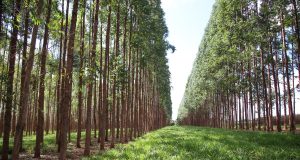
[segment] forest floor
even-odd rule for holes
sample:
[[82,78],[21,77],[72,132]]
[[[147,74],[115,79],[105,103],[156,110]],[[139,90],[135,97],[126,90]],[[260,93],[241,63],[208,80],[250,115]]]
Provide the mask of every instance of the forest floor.
[[[118,144],[115,149],[108,150],[104,152],[99,152],[99,145],[96,138],[92,139],[91,153],[93,156],[87,157],[83,157],[84,145],[84,132],[81,146],[83,148],[76,148],[76,133],[71,133],[71,141],[68,145],[67,159],[71,159],[111,159],[134,159],[138,160],[142,159],[147,160],[151,159],[156,160],[172,160],[217,159],[281,159],[300,159],[300,135],[298,134],[294,135],[289,133],[277,133],[273,132],[269,133],[256,131],[238,131],[200,127],[180,126],[170,126],[147,134],[127,144]],[[45,135],[41,159],[58,159],[58,155],[56,151],[57,147],[55,144],[55,134],[48,134],[50,135]],[[35,136],[25,136],[23,144],[26,151],[20,154],[20,159],[33,159],[35,140]],[[108,149],[109,145],[110,144],[106,144]]]
[[[51,133],[53,134],[48,134],[44,136],[44,141],[41,152],[41,158],[38,159],[41,159],[51,160],[54,159],[58,159],[59,154],[57,152],[57,146],[55,140],[55,134]],[[71,140],[68,144],[67,151],[67,159],[81,159],[84,153],[84,142],[85,132],[82,132],[81,147],[82,148],[77,148],[76,145],[76,138],[77,134],[75,133],[71,133]],[[25,136],[23,142],[23,144],[24,152],[21,152],[20,155],[19,159],[22,160],[32,159],[36,159],[38,158],[33,158],[34,154],[35,140],[36,139],[35,135],[31,135],[33,136]],[[92,141],[90,149],[91,149],[91,155],[96,153],[99,154],[99,143],[97,142],[97,138],[92,138]],[[9,154],[11,154],[12,150],[13,142],[13,138],[10,138],[10,149]],[[105,148],[109,148],[109,143],[107,142],[106,141]],[[92,137],[94,137],[94,132],[92,132]],[[2,146],[0,146],[0,151],[2,151]],[[2,140],[1,138],[0,143],[1,144],[2,144]]]

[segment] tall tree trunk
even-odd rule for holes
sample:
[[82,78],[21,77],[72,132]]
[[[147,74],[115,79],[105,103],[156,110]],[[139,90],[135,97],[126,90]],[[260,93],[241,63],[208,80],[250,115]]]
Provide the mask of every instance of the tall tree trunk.
[[87,108],[87,114],[86,129],[86,133],[85,146],[84,155],[89,155],[90,153],[91,134],[91,115],[92,101],[93,85],[95,73],[94,70],[96,69],[92,68],[97,64],[95,64],[96,46],[97,42],[98,26],[98,20],[99,4],[99,0],[96,0],[95,11],[93,29],[93,37],[91,53],[90,57],[91,59],[90,63],[89,76],[88,90]]
[[265,112],[267,111],[268,105],[267,89],[266,82],[265,73],[264,58],[263,50],[261,49],[260,48],[261,60],[261,68],[262,72],[263,86],[263,94],[264,100],[263,102],[264,106],[263,110],[264,110],[263,114],[264,112],[264,129],[265,131],[267,127],[268,129],[269,131],[269,124],[266,118],[267,114],[268,116],[268,111],[266,116]]
[[280,15],[281,25],[281,33],[283,49],[282,48],[283,54],[284,57],[285,55],[285,59],[284,63],[285,67],[285,71],[287,82],[287,91],[288,101],[289,115],[289,119],[290,131],[293,132],[294,132],[296,128],[295,127],[294,117],[292,103],[291,93],[290,84],[289,66],[288,61],[288,57],[286,49],[285,30],[283,13],[281,10],[281,17]]
[[[278,93],[278,85],[277,87],[278,80],[276,75],[277,69],[277,67],[275,67],[275,64],[277,64],[277,59],[272,59],[271,66],[272,64],[272,71],[274,84],[275,96],[276,117],[276,121],[277,131],[280,132],[281,132],[281,125],[280,120],[281,122],[281,117],[279,109],[279,102],[280,102],[278,98],[280,95]],[[272,48],[272,44],[270,41],[270,47],[271,45],[270,50],[271,48],[270,53],[273,54]]]
[[104,150],[105,132],[107,120],[108,114],[107,115],[108,107],[108,100],[107,91],[108,86],[107,81],[107,74],[109,60],[110,38],[111,20],[111,7],[109,4],[109,11],[107,21],[106,40],[105,59],[104,67],[103,72],[103,103],[102,108],[103,106],[103,111],[101,121],[100,136],[100,149],[103,150]]
[[[120,103],[118,102],[116,104],[116,87],[119,91],[118,87],[115,86],[117,85],[116,78],[116,73],[114,76],[113,82],[114,80],[113,89],[113,98],[112,115],[112,122],[111,126],[112,126],[111,134],[112,140],[111,138],[111,143],[110,147],[113,148],[114,148],[115,138],[115,117],[116,119],[115,113],[115,109],[116,107],[120,108],[118,107],[120,106],[116,105]],[[117,60],[119,55],[119,46],[120,22],[120,4],[118,4],[117,11],[117,16],[116,29],[116,33],[115,50],[115,55],[116,59],[115,60],[115,64],[118,65],[117,62],[118,64]],[[123,133],[121,129],[121,134],[122,136]],[[117,102],[118,100],[119,102],[119,98],[117,98]],[[116,66],[113,67],[116,69]],[[121,121],[122,122],[122,119],[121,117]],[[123,137],[121,136],[121,138],[122,139]],[[121,125],[123,124],[121,123]],[[123,109],[123,106],[122,107]]]
[[[22,103],[20,104],[19,117],[16,128],[16,133],[14,139],[13,155],[13,159],[18,159],[20,146],[20,142],[22,141],[23,130],[24,128],[27,116],[27,108],[30,86],[31,73],[33,66],[35,51],[36,40],[38,31],[38,24],[33,25],[29,55],[28,59],[26,63],[26,67],[24,80],[24,84],[21,88],[22,99]],[[39,19],[42,12],[43,4],[43,0],[39,0],[38,3],[36,15]]]
[[258,118],[258,122],[257,120],[258,126],[258,130],[261,130],[261,114],[260,110],[261,112],[260,103],[261,105],[260,101],[259,88],[258,75],[257,66],[258,68],[257,62],[258,64],[257,58],[254,59],[255,67],[255,77],[256,81],[255,84],[257,103],[257,110],[258,114],[257,112]]
[[[128,121],[128,112],[129,102],[128,104],[129,99],[128,94],[129,96],[128,90],[129,88],[125,86],[125,80],[124,82],[125,77],[123,77],[122,80],[122,90],[123,98],[121,98],[123,101],[122,105],[121,103],[122,109],[122,115],[120,115],[124,117],[121,117],[122,124],[121,133],[123,133],[123,128],[125,133],[122,143],[123,142],[127,142],[128,140],[127,136],[128,132],[128,125],[127,127]],[[127,62],[126,53],[126,49],[127,45],[126,45],[127,27],[127,13],[128,11],[126,9],[125,18],[124,16],[123,37],[123,67],[126,67],[126,60]],[[126,1],[126,8],[128,8],[128,1]],[[129,84],[129,80],[128,82],[127,86]],[[128,72],[129,73],[130,73],[129,69]],[[128,65],[127,65],[128,67],[130,66]],[[126,97],[126,102],[125,100]],[[125,68],[124,69],[125,71]]]
[[50,73],[50,80],[48,88],[48,95],[47,106],[46,121],[46,127],[45,125],[46,134],[49,134],[51,122],[50,113],[52,110],[50,107],[52,105],[50,105],[52,94],[51,96],[52,92],[51,94],[52,82],[52,73]]
[[[62,67],[63,67],[62,64],[64,60],[62,59],[63,55],[63,35],[64,27],[63,29],[64,23],[64,18],[61,18],[61,26],[60,42],[59,59],[58,77],[56,89],[56,95],[57,99],[56,104],[56,144],[58,144],[57,152],[58,151],[59,153],[60,147],[60,140],[59,142],[60,136],[60,115],[62,94],[62,80],[63,82],[62,75],[63,70]],[[61,8],[63,14],[64,12],[64,1],[62,1],[62,3]]]
[[13,27],[11,35],[10,45],[10,49],[8,58],[9,60],[8,77],[6,93],[6,102],[4,120],[4,133],[3,137],[2,154],[2,158],[3,160],[7,160],[8,158],[9,144],[9,139],[11,127],[11,112],[13,105],[12,107],[13,91],[14,72],[15,64],[15,60],[17,48],[18,35],[19,29],[19,20],[18,18],[21,7],[21,0],[16,0],[15,2],[13,16],[13,23],[12,25]]
[[40,157],[41,143],[43,143],[44,129],[44,99],[45,83],[46,65],[47,53],[47,49],[49,33],[49,29],[48,25],[50,20],[51,12],[51,6],[52,0],[48,0],[48,10],[46,20],[44,35],[44,39],[41,56],[40,77],[39,91],[38,104],[38,123],[36,127],[36,143],[34,156],[35,158],[39,158]]
[[272,123],[273,119],[273,116],[272,111],[273,113],[272,104],[272,93],[271,78],[271,68],[270,70],[271,66],[269,62],[268,65],[268,82],[269,80],[268,85],[269,90],[268,88],[269,96],[269,108],[268,106],[269,111],[268,109],[269,115],[268,119],[269,123],[269,127],[272,132],[273,130],[273,121]]
[[296,51],[298,55],[298,77],[299,79],[298,82],[300,86],[300,68],[299,70],[300,66],[300,32],[299,25],[298,12],[296,0],[292,0],[293,8],[294,19],[295,29],[296,41],[297,47]]
[[70,119],[63,117],[62,116],[68,115],[71,102],[72,81],[73,62],[74,46],[75,34],[77,17],[78,5],[78,0],[74,0],[73,7],[71,22],[69,34],[68,48],[67,57],[66,71],[65,82],[65,88],[63,91],[63,95],[61,108],[61,124],[60,129],[61,133],[60,140],[60,153],[59,157],[60,159],[64,159],[66,158],[67,140],[67,133]]
[[100,33],[100,64],[99,71],[100,69],[99,84],[99,92],[98,99],[99,97],[98,104],[98,117],[99,121],[98,128],[99,126],[98,139],[98,143],[100,143],[101,131],[100,132],[101,128],[101,124],[103,119],[102,120],[103,106],[103,48],[102,41],[103,43],[102,35],[103,32],[102,29],[103,26],[101,22]]
[[76,145],[79,149],[81,147],[80,143],[81,139],[81,134],[82,116],[82,107],[83,103],[82,96],[83,78],[84,71],[83,68],[83,63],[85,43],[84,44],[85,38],[84,39],[85,31],[85,14],[86,0],[83,0],[83,8],[84,6],[83,12],[81,17],[80,38],[80,66],[79,70],[78,91],[78,117],[77,134],[77,138]]
[[[93,111],[93,115],[94,131],[94,138],[97,138],[97,118],[96,120],[97,116],[96,118],[97,104],[97,82],[95,78],[94,83],[94,97],[93,95],[94,101],[93,106],[94,106]],[[94,76],[96,76],[96,72],[95,71]]]

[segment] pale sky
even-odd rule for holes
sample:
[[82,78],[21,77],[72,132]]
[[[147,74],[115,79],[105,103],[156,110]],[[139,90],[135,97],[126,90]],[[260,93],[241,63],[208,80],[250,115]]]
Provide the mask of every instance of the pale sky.
[[171,81],[172,91],[171,89],[172,107],[173,112],[172,119],[174,120],[177,118],[178,108],[184,93],[187,80],[191,72],[193,64],[195,58],[206,26],[210,17],[211,11],[215,0],[162,0],[162,8],[164,9],[166,21],[169,31],[169,35],[168,39],[170,43],[176,47],[176,52],[172,54],[170,52],[168,55],[170,69],[171,75]]

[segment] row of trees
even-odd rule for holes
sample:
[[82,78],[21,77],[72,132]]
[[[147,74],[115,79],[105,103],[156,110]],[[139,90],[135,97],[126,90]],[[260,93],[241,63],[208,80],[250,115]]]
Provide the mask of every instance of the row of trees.
[[168,49],[175,49],[166,40],[168,32],[165,22],[160,0],[76,0],[72,1],[68,0],[2,0],[0,16],[0,38],[1,42],[0,55],[0,137],[3,136],[2,153],[2,160],[8,159],[10,137],[14,136],[12,158],[17,159],[22,148],[23,132],[27,135],[36,134],[36,143],[34,157],[40,157],[44,133],[55,133],[58,146],[59,158],[65,160],[67,146],[71,132],[77,131],[77,147],[81,147],[81,132],[86,131],[84,155],[89,155],[92,135],[92,130],[100,145],[100,150],[105,149],[105,141],[109,142],[111,149],[116,142],[124,143],[147,132],[167,125],[171,116],[170,83],[170,75],[167,63],[166,53]]
[[278,132],[282,131],[282,123],[285,130],[295,131],[295,108],[297,104],[296,94],[299,94],[299,86],[300,60],[299,1],[293,0],[217,0],[213,8],[213,11],[200,46],[197,58],[194,63],[193,69],[186,86],[186,90],[179,111],[179,123],[184,124],[218,127],[234,129],[245,129],[273,131],[275,125]]

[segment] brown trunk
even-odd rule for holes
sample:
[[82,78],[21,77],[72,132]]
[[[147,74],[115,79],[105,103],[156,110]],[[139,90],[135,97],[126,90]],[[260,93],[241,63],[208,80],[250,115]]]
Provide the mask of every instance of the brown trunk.
[[[280,132],[281,132],[281,125],[280,120],[281,122],[281,117],[279,108],[279,104],[280,102],[278,97],[281,96],[278,93],[278,81],[277,77],[278,78],[276,73],[277,71],[277,67],[275,67],[275,64],[277,64],[277,59],[272,59],[272,64],[271,62],[272,67],[272,71],[274,83],[275,97],[276,117],[276,121],[277,131]],[[272,47],[270,47],[270,53],[272,53],[273,55]],[[272,46],[271,43],[270,46]],[[277,54],[276,52],[275,54]]]
[[289,66],[288,59],[287,51],[286,47],[286,43],[285,36],[286,38],[285,32],[284,19],[282,11],[281,12],[280,20],[281,22],[281,34],[282,42],[283,50],[282,48],[283,54],[283,55],[285,58],[284,64],[286,77],[287,81],[287,91],[288,101],[289,115],[289,119],[290,131],[293,132],[294,132],[296,128],[295,127],[294,117],[292,103],[291,93],[290,84]]
[[256,94],[257,102],[258,122],[257,120],[258,126],[258,130],[261,130],[261,111],[260,113],[261,109],[260,106],[260,102],[259,87],[258,77],[257,66],[257,62],[258,64],[257,59],[255,56],[254,60],[255,70],[255,77],[256,81],[255,84]]
[[[264,50],[260,49],[261,59],[261,65],[262,75],[263,83],[263,87],[264,103],[263,101],[264,106],[263,110],[264,116],[264,130],[266,130],[266,124],[268,127],[268,131],[269,129],[269,124],[266,118],[267,115],[268,117],[268,112],[267,107],[268,109],[268,102],[267,91],[267,87],[265,75],[264,59],[263,51]],[[267,111],[267,113],[265,112]]]
[[15,62],[17,47],[18,35],[19,27],[18,29],[19,23],[18,18],[21,4],[21,0],[16,0],[15,3],[13,17],[13,29],[11,34],[10,47],[9,55],[8,60],[9,58],[8,78],[7,84],[6,97],[6,102],[4,120],[4,129],[3,127],[4,133],[3,137],[2,154],[2,158],[3,160],[7,160],[8,158],[9,144],[9,139],[11,127],[11,112],[13,105],[12,107],[13,91],[13,86],[14,74]]
[[[60,147],[59,139],[60,135],[60,111],[61,107],[62,87],[62,80],[63,82],[62,75],[62,66],[63,58],[62,60],[63,50],[63,32],[64,18],[61,18],[61,26],[60,43],[59,60],[58,77],[56,89],[56,98],[57,96],[56,103],[56,144],[58,144],[57,152],[58,151],[59,153]],[[64,1],[62,1],[62,9],[61,9],[64,14]]]
[[133,104],[134,108],[133,107],[134,111],[133,133],[133,137],[136,138],[137,136],[138,119],[138,113],[139,99],[138,101],[139,97],[138,95],[139,89],[138,85],[139,83],[138,79],[139,80],[138,76],[139,78],[138,67],[138,48],[136,54],[135,71],[135,94],[134,92],[135,96],[134,105]]
[[52,73],[50,73],[50,80],[48,90],[48,98],[47,103],[48,101],[47,105],[47,109],[46,120],[46,127],[45,125],[46,134],[49,134],[50,126],[51,124],[50,113],[52,109],[50,109],[50,104],[51,98],[52,94],[51,96],[52,81]]
[[[296,51],[298,55],[298,75],[300,75],[300,68],[299,70],[300,66],[300,34],[299,36],[300,32],[299,25],[298,12],[296,0],[292,0],[293,6],[294,21],[296,22],[294,22],[295,26],[295,30],[296,40],[297,47]],[[298,82],[300,86],[300,76],[298,76],[299,79]]]
[[61,131],[60,138],[60,150],[59,159],[66,159],[67,139],[67,134],[69,123],[69,119],[63,116],[69,115],[68,114],[71,102],[72,80],[73,62],[74,43],[75,37],[75,33],[77,17],[78,4],[78,0],[75,0],[73,4],[73,8],[71,22],[69,34],[68,49],[67,55],[66,74],[64,81],[65,81],[65,87],[63,91],[62,105],[60,106],[61,110],[60,114],[61,118],[60,133]]
[[[113,86],[112,90],[113,94],[113,102],[111,110],[111,116],[112,114],[111,121],[111,141],[110,148],[114,148],[115,144],[115,129],[116,119],[118,116],[119,115],[115,113],[116,108],[118,108],[117,110],[119,111],[119,106],[116,104],[119,104],[119,98],[116,98],[116,90],[118,93],[119,87],[116,87],[117,84],[116,79],[117,74],[114,74],[113,77]],[[117,14],[116,31],[115,49],[115,60],[114,64],[116,65],[117,64],[117,60],[119,55],[119,43],[120,25],[120,4],[118,4],[117,10]],[[113,66],[114,69],[116,69],[116,66]],[[117,121],[117,124],[119,124],[119,121]],[[121,131],[121,136],[122,134],[122,129]],[[122,117],[121,120],[122,122]],[[121,138],[122,140],[122,135]]]
[[92,103],[93,85],[95,73],[94,70],[96,69],[92,68],[97,64],[95,64],[96,46],[97,42],[98,26],[98,20],[99,4],[99,0],[96,0],[95,11],[94,21],[93,28],[93,35],[92,48],[90,56],[90,60],[89,81],[88,86],[87,109],[87,114],[86,129],[86,133],[85,146],[84,155],[89,155],[90,153],[91,134],[91,113]]
[[46,69],[47,49],[49,33],[49,30],[48,25],[50,20],[51,12],[51,6],[52,0],[48,0],[48,9],[45,26],[44,39],[41,56],[40,77],[39,91],[38,104],[38,123],[36,127],[36,143],[34,156],[35,158],[39,158],[41,153],[40,154],[41,147],[41,143],[43,143],[44,129],[44,102],[45,80]]
[[[69,21],[69,15],[68,17],[69,11],[69,0],[67,0],[66,3],[67,3],[66,5],[65,18],[62,17],[61,25],[62,33],[65,33],[61,35],[61,46],[60,51],[61,57],[60,61],[61,65],[61,77],[60,95],[59,108],[57,116],[59,117],[58,120],[58,125],[59,129],[57,130],[58,136],[59,136],[57,141],[59,142],[58,145],[58,152],[60,152],[61,140],[61,132],[60,128],[62,128],[62,121],[61,117],[64,117],[60,114],[62,114],[62,106],[64,102],[62,101],[65,96],[64,93],[65,93],[65,89],[66,69],[66,57],[67,45]],[[66,1],[63,1],[62,4],[62,11],[64,14],[64,8],[63,8],[65,4],[63,3]],[[69,111],[68,114],[64,115],[65,117],[69,118]],[[64,19],[65,19],[65,25],[64,27],[63,21],[64,23]]]
[[[129,77],[130,79],[128,81],[130,85],[131,91],[130,89],[129,95],[130,93],[130,103],[128,109],[129,107],[129,115],[128,120],[129,118],[129,123],[128,128],[130,129],[129,134],[129,140],[132,140],[133,134],[133,112],[134,94],[135,87],[134,84],[134,64],[133,59],[134,61],[132,49],[131,45],[129,45],[129,72],[130,76]],[[129,41],[131,41],[132,37],[133,19],[132,12],[132,8],[130,11],[130,22],[129,37]]]
[[[128,110],[129,104],[128,106],[129,96],[128,98],[129,92],[128,94],[129,87],[126,88],[125,83],[124,81],[122,84],[122,92],[123,96],[122,101],[123,99],[122,108],[122,114],[123,118],[121,118],[121,119],[123,123],[122,125],[124,128],[125,135],[124,136],[124,141],[121,142],[128,142],[127,134],[128,132],[128,125],[127,127],[128,121]],[[123,41],[123,65],[125,68],[126,64],[126,60],[127,62],[126,55],[126,43],[127,25],[127,11],[124,18],[124,22]],[[126,8],[128,5],[128,1],[126,1]],[[125,97],[127,101],[123,100]],[[131,64],[126,65],[129,67],[130,65]],[[130,70],[128,70],[128,73],[130,73]],[[126,89],[126,91],[128,92],[124,93]],[[123,131],[123,128],[120,130]]]
[[[77,130],[77,134],[76,147],[78,148],[82,147],[80,145],[81,136],[81,132],[82,114],[82,104],[83,106],[82,98],[82,94],[83,76],[83,65],[84,47],[84,38],[85,28],[84,30],[85,22],[85,8],[81,17],[80,36],[80,63],[79,72],[78,89],[78,119]],[[87,1],[84,1],[84,9],[85,7],[85,2]]]
[[[32,33],[30,48],[28,60],[27,59],[26,65],[24,81],[24,83],[22,87],[20,87],[22,96],[19,112],[19,117],[16,128],[16,133],[14,139],[13,156],[12,154],[13,159],[18,159],[20,146],[20,143],[22,140],[23,131],[25,124],[27,116],[27,108],[30,86],[31,73],[33,66],[36,41],[38,29],[38,25],[36,23],[33,28]],[[39,0],[38,3],[36,16],[39,17],[41,16],[43,5],[43,0]]]
[[109,12],[107,20],[106,40],[105,58],[105,61],[103,75],[103,103],[102,108],[103,106],[103,111],[101,121],[102,122],[100,130],[100,149],[103,150],[104,150],[105,132],[107,120],[108,115],[107,114],[108,108],[108,104],[107,87],[108,89],[107,80],[107,74],[109,59],[110,38],[111,20],[111,6],[109,6]]
[[98,117],[99,121],[98,128],[99,126],[98,139],[98,143],[100,143],[101,131],[100,133],[101,128],[102,118],[101,120],[102,116],[101,113],[103,113],[103,79],[102,81],[103,75],[103,48],[102,44],[103,40],[102,39],[102,35],[103,31],[102,30],[102,26],[103,26],[101,22],[100,33],[100,67],[99,71],[100,69],[99,84],[99,92],[98,99],[99,97],[98,104]]
[[251,74],[252,76],[251,67],[252,67],[251,64],[251,60],[249,60],[248,65],[248,79],[250,84],[248,85],[250,85],[249,89],[249,93],[250,97],[249,96],[250,100],[250,105],[251,117],[252,129],[254,132],[255,128],[255,123],[254,114],[255,116],[253,105],[253,99],[252,84],[252,79]]
[[[94,80],[94,97],[93,95],[94,100],[93,107],[94,105],[93,112],[93,116],[94,130],[94,138],[98,137],[97,136],[97,129],[96,131],[97,127],[96,113],[97,109],[97,86],[96,88],[97,84],[97,82],[98,81]],[[96,76],[96,73],[93,74]]]
[[271,131],[273,131],[273,127],[272,118],[273,118],[272,113],[273,109],[272,108],[272,93],[271,78],[271,70],[270,68],[271,66],[268,62],[268,85],[269,99],[269,103],[270,101],[268,109],[270,110],[268,110],[269,114],[268,120],[269,122],[269,127]]

